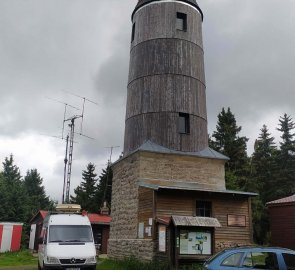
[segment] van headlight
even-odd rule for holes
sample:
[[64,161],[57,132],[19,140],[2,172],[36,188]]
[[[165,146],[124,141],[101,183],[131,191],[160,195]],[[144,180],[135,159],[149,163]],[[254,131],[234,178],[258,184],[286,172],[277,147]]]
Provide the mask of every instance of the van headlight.
[[96,257],[94,256],[92,257],[90,257],[86,259],[85,263],[88,264],[92,263],[96,263]]
[[47,263],[50,264],[59,264],[60,262],[58,261],[60,260],[54,257],[51,257],[47,256]]

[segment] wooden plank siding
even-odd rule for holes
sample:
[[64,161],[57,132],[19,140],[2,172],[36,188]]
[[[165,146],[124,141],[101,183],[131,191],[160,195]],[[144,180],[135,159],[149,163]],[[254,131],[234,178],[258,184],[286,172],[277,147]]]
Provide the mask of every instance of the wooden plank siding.
[[[124,155],[128,154],[139,147],[148,140],[171,149],[182,151],[196,152],[202,150],[208,146],[207,118],[206,107],[206,94],[203,45],[202,38],[202,16],[196,9],[179,2],[160,2],[145,6],[134,14],[133,20],[134,28],[134,38],[131,44],[126,113],[124,144]],[[189,114],[189,132],[182,135],[179,131],[179,113]],[[176,27],[177,11],[187,15],[187,31],[181,31]]]
[[[153,203],[153,195],[154,191],[150,189],[140,187],[139,190],[138,210],[138,222],[140,223],[144,222],[144,227],[150,226],[149,223],[149,218],[153,218],[153,222],[154,223]],[[149,237],[145,232],[144,234],[144,238],[147,239],[151,239],[153,238],[154,228],[154,224],[153,224],[152,229],[152,236]]]
[[[215,242],[233,242],[243,244],[250,244],[252,241],[251,235],[252,236],[249,211],[248,197],[238,196],[233,197],[232,195],[226,194],[215,194],[203,192],[163,191],[157,193],[157,211],[156,209],[157,216],[169,216],[173,215],[194,216],[195,214],[196,201],[199,200],[212,201],[212,216],[218,219],[222,226],[219,228],[215,228]],[[228,214],[233,215],[244,215],[246,218],[246,227],[228,226]]]
[[294,216],[295,210],[295,204],[291,205],[276,205],[269,207],[270,218],[271,240],[271,245],[283,247],[295,250],[295,214]]

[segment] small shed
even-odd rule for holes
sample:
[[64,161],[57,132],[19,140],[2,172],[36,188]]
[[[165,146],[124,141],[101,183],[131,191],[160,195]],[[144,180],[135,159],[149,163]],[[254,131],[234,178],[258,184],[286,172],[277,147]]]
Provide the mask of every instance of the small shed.
[[[111,219],[109,215],[98,214],[92,213],[86,213],[91,223],[95,243],[99,248],[100,254],[107,254],[107,247],[109,235],[109,230]],[[37,251],[38,249],[38,239],[40,235],[43,224],[44,219],[49,211],[40,210],[30,221],[31,227],[29,246],[29,249]]]
[[269,210],[270,216],[271,245],[278,246],[295,250],[295,193],[294,195],[266,203]]
[[21,243],[22,229],[23,223],[5,222],[0,222],[0,252],[14,251],[18,251],[20,248]]
[[29,244],[29,249],[38,251],[38,239],[40,235],[42,228],[44,219],[46,216],[48,212],[49,211],[40,210],[31,220],[30,222],[31,226]]
[[88,217],[91,223],[94,239],[96,245],[99,245],[99,250],[101,254],[107,254],[108,241],[109,237],[109,233],[110,227],[111,217],[107,215],[88,213]]

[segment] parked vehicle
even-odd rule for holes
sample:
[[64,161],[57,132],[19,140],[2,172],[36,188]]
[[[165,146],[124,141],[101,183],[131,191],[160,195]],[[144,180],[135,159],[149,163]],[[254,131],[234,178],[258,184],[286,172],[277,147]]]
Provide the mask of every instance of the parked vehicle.
[[205,270],[233,270],[237,269],[241,270],[258,269],[283,270],[295,270],[295,251],[287,249],[280,248],[260,247],[242,247],[238,248],[226,249],[217,254],[204,263],[203,268]]
[[39,243],[38,256],[38,269],[46,270],[53,269],[78,270],[82,269],[93,270],[96,268],[96,253],[91,225],[87,216],[82,214],[76,210],[80,208],[76,205],[66,205],[57,207],[60,212],[54,213],[49,213],[44,220],[41,236]]

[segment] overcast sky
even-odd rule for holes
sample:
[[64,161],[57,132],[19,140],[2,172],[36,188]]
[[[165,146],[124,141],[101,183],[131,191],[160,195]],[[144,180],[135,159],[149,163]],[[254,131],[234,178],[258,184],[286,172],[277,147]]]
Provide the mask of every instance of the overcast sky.
[[[81,182],[81,172],[90,161],[96,165],[98,175],[105,166],[110,154],[109,146],[121,146],[114,150],[112,161],[116,160],[122,150],[123,142],[127,78],[128,72],[131,25],[130,17],[137,0],[0,0],[0,162],[12,153],[16,163],[24,176],[28,169],[37,168],[43,179],[47,194],[60,201],[62,196],[63,176],[63,162],[65,150],[65,142],[52,136],[61,137],[64,109],[64,105],[51,99],[67,103],[81,109],[83,100],[71,94],[88,98],[99,105],[86,102],[82,133],[96,139],[94,140],[76,135],[75,140],[71,188],[75,188]],[[217,115],[223,107],[230,107],[242,129],[242,134],[250,138],[248,146],[250,154],[253,150],[253,144],[263,124],[266,124],[279,142],[279,134],[275,131],[279,117],[285,113],[295,117],[294,99],[295,79],[295,22],[294,17],[295,1],[289,0],[197,0],[204,13],[203,31],[207,90],[208,125],[210,134],[215,128]],[[81,111],[68,107],[67,117],[81,114]],[[77,121],[76,130],[80,133],[80,122]]]

